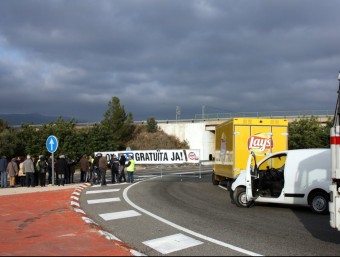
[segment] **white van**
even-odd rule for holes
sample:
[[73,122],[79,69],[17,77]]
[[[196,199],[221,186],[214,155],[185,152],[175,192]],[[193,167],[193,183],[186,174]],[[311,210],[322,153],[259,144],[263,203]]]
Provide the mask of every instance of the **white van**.
[[329,191],[329,187],[331,184],[331,149],[302,149],[298,150],[289,150],[275,153],[263,159],[257,164],[254,152],[249,156],[246,170],[241,172],[232,185],[232,190],[231,194],[235,203],[239,207],[252,207],[256,202],[267,203],[290,204],[309,206],[314,213],[325,214],[328,212],[328,203],[330,198]]

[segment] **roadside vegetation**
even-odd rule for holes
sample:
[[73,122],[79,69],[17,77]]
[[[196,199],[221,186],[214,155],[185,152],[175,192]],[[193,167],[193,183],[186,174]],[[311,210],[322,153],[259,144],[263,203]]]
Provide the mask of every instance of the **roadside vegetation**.
[[[43,155],[50,156],[45,144],[48,136],[53,135],[57,137],[59,141],[59,146],[54,155],[66,154],[69,158],[77,160],[84,154],[90,155],[97,151],[110,151],[125,150],[128,146],[133,150],[179,149],[188,149],[189,147],[186,141],[181,142],[178,138],[167,134],[160,130],[154,117],[149,117],[146,124],[133,124],[133,114],[126,112],[118,97],[112,97],[108,104],[108,110],[104,113],[102,122],[92,127],[76,128],[76,120],[66,121],[60,118],[54,122],[43,125],[37,129],[33,124],[22,124],[20,129],[12,129],[5,120],[0,120],[0,155],[4,155],[8,157],[15,156],[25,156],[30,153],[33,156]],[[304,117],[289,124],[289,149],[316,148],[330,148],[329,136],[332,125],[331,119],[325,124],[321,124],[316,117]]]
[[330,148],[330,130],[333,125],[333,119],[329,119],[326,123],[320,123],[317,117],[314,116],[310,117],[304,117],[298,120],[289,123],[288,132],[289,132],[288,141],[288,149],[298,149],[319,148]]
[[133,117],[132,113],[126,113],[125,109],[118,97],[112,97],[108,104],[108,110],[104,113],[102,122],[92,127],[76,128],[76,120],[65,121],[60,118],[53,123],[45,124],[38,128],[32,124],[22,124],[19,129],[12,129],[5,120],[0,120],[0,156],[4,155],[8,157],[17,156],[25,156],[28,154],[35,156],[43,155],[47,156],[51,155],[46,148],[46,140],[48,136],[53,135],[57,137],[60,145],[55,153],[55,156],[62,154],[66,154],[69,158],[77,160],[84,154],[91,155],[95,152],[100,151],[110,151],[125,150],[128,146],[133,150],[141,150],[146,149],[150,150],[159,149],[188,149],[188,144],[172,136],[166,134],[158,128],[156,121],[153,117],[149,118],[146,125],[133,124]]

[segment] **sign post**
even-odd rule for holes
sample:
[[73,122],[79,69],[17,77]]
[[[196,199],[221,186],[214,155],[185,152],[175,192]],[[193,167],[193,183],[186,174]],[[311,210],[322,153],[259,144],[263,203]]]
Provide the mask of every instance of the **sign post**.
[[52,185],[54,186],[55,182],[54,184],[54,153],[57,149],[58,147],[58,139],[53,135],[52,135],[48,137],[46,141],[46,147],[49,152],[52,153]]

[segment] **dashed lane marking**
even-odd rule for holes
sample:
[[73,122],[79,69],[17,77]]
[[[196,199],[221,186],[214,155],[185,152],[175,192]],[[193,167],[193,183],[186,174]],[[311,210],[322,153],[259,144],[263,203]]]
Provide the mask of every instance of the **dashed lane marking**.
[[121,190],[119,189],[107,189],[105,190],[99,190],[87,191],[86,194],[95,194],[104,193],[117,192]]
[[118,202],[122,200],[118,197],[114,197],[116,198],[106,198],[102,199],[88,200],[87,201],[88,204],[94,204],[103,203],[114,202]]
[[127,211],[115,212],[111,213],[99,214],[100,217],[106,221],[119,219],[133,217],[138,216],[142,215],[141,214],[133,210],[131,210]]
[[203,242],[196,240],[192,238],[179,233],[179,234],[172,235],[143,242],[143,244],[144,244],[150,247],[163,254],[168,254],[177,251],[203,244]]

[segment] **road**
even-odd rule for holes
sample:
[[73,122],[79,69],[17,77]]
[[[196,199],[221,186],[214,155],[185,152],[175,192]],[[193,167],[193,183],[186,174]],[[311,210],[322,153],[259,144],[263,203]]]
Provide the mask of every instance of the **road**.
[[199,173],[197,167],[179,167],[168,170],[156,168],[139,171],[135,173],[136,182],[132,184],[119,184],[102,187],[90,187],[83,191],[80,200],[82,209],[97,223],[102,227],[139,251],[149,256],[157,256],[162,255],[179,256],[264,255],[281,255],[335,256],[340,255],[340,233],[329,227],[329,215],[314,215],[308,208],[262,204],[256,204],[253,208],[245,209],[236,207],[230,200],[228,192],[222,186],[212,186],[211,179],[211,167],[204,168]]

